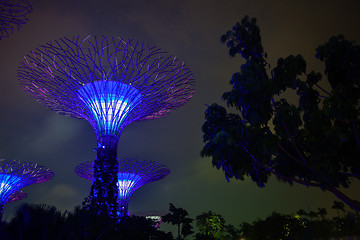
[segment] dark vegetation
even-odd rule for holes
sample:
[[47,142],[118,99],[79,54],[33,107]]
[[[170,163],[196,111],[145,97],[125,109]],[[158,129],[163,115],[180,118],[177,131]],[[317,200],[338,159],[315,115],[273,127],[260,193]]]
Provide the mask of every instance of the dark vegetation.
[[193,233],[192,229],[193,229],[192,225],[193,219],[189,218],[188,213],[187,211],[182,208],[176,208],[171,202],[169,208],[169,213],[162,218],[163,222],[169,223],[176,226],[177,228],[177,239],[183,239],[187,236],[192,234]]
[[172,234],[158,230],[154,227],[155,223],[151,220],[144,217],[133,216],[124,218],[117,222],[115,221],[111,222],[108,218],[98,217],[93,217],[87,207],[78,207],[72,212],[68,212],[62,213],[54,207],[41,204],[35,205],[24,204],[18,210],[15,217],[8,223],[3,222],[1,228],[0,240],[6,240],[21,239],[25,240],[29,239],[46,240],[55,240],[59,239],[70,240],[100,239],[107,240],[117,239],[118,240],[128,240],[165,239],[173,239]]
[[204,145],[201,155],[211,157],[214,166],[223,170],[227,179],[233,178],[241,180],[247,175],[260,187],[265,187],[271,174],[281,181],[291,184],[296,183],[329,191],[352,208],[360,212],[360,204],[342,191],[342,188],[349,188],[352,182],[360,180],[360,117],[359,113],[360,99],[360,47],[342,36],[331,37],[328,42],[320,45],[315,52],[315,57],[324,64],[324,74],[307,70],[306,62],[301,55],[293,55],[279,59],[276,66],[272,69],[267,61],[267,53],[263,50],[259,28],[255,19],[246,16],[229,31],[221,37],[222,42],[226,43],[231,57],[241,56],[246,62],[240,66],[240,72],[234,73],[230,82],[232,89],[221,97],[235,113],[228,113],[226,108],[216,104],[209,105],[205,113],[206,122],[202,126]]
[[267,239],[271,240],[322,239],[329,239],[333,237],[360,236],[360,215],[355,211],[346,211],[344,204],[335,201],[333,207],[336,211],[335,217],[328,218],[326,209],[320,208],[315,211],[301,209],[293,214],[287,214],[273,213],[264,219],[259,219],[251,223],[243,222],[237,227],[227,223],[222,216],[211,211],[202,213],[195,218],[197,230],[194,234],[192,225],[193,219],[189,217],[187,211],[181,208],[177,208],[170,203],[169,213],[163,217],[163,225],[167,223],[174,225],[174,229],[178,234],[174,237],[172,233],[163,231],[154,227],[155,223],[151,220],[137,216],[127,217],[118,222],[110,222],[100,218],[93,218],[86,207],[76,207],[74,211],[62,213],[53,206],[41,204],[35,205],[23,204],[18,210],[14,218],[8,223],[4,222],[0,223],[0,240],[7,240],[59,240],[73,240],[98,239],[109,240],[113,239],[142,240],[152,239],[169,240],[182,240],[186,239],[203,240],[237,240],[241,239],[254,240],[260,240]]

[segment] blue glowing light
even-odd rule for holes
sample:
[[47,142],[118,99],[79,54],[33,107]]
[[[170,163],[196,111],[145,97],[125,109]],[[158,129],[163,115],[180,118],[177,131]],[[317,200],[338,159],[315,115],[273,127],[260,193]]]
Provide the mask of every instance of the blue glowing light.
[[114,81],[107,81],[97,81],[86,84],[79,89],[78,96],[86,105],[91,111],[97,124],[97,128],[101,135],[105,136],[117,134],[117,130],[122,126],[127,117],[135,107],[136,107],[142,102],[142,96],[138,90],[130,85]]
[[0,174],[0,197],[2,201],[6,201],[9,196],[14,192],[18,190],[19,190],[21,183],[21,179],[20,177],[9,174]]
[[130,173],[118,173],[118,182],[119,194],[119,198],[125,198],[130,197],[130,195],[140,186],[136,186],[139,181],[141,180],[141,176],[136,174]]

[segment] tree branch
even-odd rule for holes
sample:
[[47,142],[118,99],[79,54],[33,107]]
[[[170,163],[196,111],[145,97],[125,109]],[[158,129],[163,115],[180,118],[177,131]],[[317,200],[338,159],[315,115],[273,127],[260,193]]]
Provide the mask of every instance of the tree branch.
[[346,175],[350,177],[354,177],[360,179],[360,175],[358,174],[346,172],[338,172],[341,174]]
[[285,150],[287,149],[283,148],[281,144],[278,144],[279,148],[287,155],[292,159],[302,165],[304,165],[304,162],[301,161],[295,157],[287,151]]
[[326,90],[316,83],[315,82],[315,86],[316,86],[320,89],[325,93],[329,95],[330,96],[332,95],[328,92]]
[[324,186],[318,183],[313,182],[309,181],[306,181],[295,178],[287,177],[282,175],[278,173],[274,170],[259,162],[248,150],[245,146],[240,143],[240,146],[249,154],[250,158],[254,160],[254,163],[260,167],[264,170],[269,172],[273,174],[277,177],[288,181],[293,181],[302,185],[321,188],[328,191],[332,193],[341,200],[353,209],[360,212],[360,204],[353,200],[345,194],[338,189],[334,187],[328,185]]
[[358,148],[360,149],[360,142],[358,132],[356,127],[355,122],[352,118],[351,120],[351,126],[356,140]]
[[[295,150],[303,162],[303,163],[308,164],[304,157],[301,153],[296,144],[295,145],[295,141],[293,137],[290,133],[290,132],[282,120],[280,120],[281,123],[286,132],[290,139],[292,144],[295,149]],[[273,105],[276,112],[278,112],[275,102],[272,96],[271,99]]]
[[360,204],[357,202],[351,199],[346,195],[342,192],[336,188],[328,186],[329,187],[325,187],[325,189],[331,192],[341,200],[353,209],[359,212],[360,212]]

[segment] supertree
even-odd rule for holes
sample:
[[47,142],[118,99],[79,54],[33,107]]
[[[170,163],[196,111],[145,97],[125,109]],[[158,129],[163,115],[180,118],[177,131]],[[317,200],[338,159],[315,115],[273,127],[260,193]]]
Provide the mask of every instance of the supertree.
[[28,1],[26,0],[0,0],[0,40],[5,37],[9,37],[10,33],[9,32],[13,33],[14,28],[17,27],[18,31],[20,29],[21,25],[25,24],[28,20],[26,16],[28,14],[32,11],[32,7]]
[[34,163],[15,161],[17,160],[11,160],[1,159],[0,162],[0,220],[2,215],[2,214],[5,203],[17,200],[24,198],[26,194],[18,190],[29,185],[40,183],[48,181],[52,179],[55,174],[47,168]]
[[115,37],[103,37],[90,36],[83,38],[78,37],[64,38],[42,45],[23,58],[20,64],[18,74],[21,84],[29,94],[47,107],[62,114],[78,118],[86,119],[91,125],[96,133],[98,145],[97,150],[97,156],[94,166],[94,180],[90,193],[92,215],[104,215],[113,218],[117,218],[117,174],[118,170],[117,151],[118,140],[124,127],[134,121],[155,119],[161,117],[188,102],[194,92],[194,81],[191,73],[182,61],[154,46],[141,42]]
[[[170,170],[165,165],[152,161],[143,160],[139,160],[135,158],[124,158],[119,161],[118,172],[118,206],[118,214],[122,217],[128,215],[128,204],[131,196],[135,190],[148,183],[160,180],[169,174]],[[75,169],[75,173],[79,176],[94,182],[94,162],[90,161],[78,165]]]

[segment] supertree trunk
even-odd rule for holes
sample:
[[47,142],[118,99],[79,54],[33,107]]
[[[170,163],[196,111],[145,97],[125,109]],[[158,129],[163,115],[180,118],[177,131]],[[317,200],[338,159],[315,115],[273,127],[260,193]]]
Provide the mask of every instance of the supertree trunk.
[[119,204],[118,209],[118,213],[120,217],[124,217],[129,215],[128,206],[128,200],[126,201],[122,201],[117,204]]
[[4,205],[2,204],[0,204],[0,224],[2,221],[3,211]]
[[117,143],[108,138],[103,138],[97,149],[97,157],[94,163],[94,180],[91,189],[90,196],[91,202],[90,209],[91,213],[95,216],[109,216],[114,219],[117,217],[118,203],[117,204],[118,194],[118,177],[117,175],[118,171],[117,148]]

